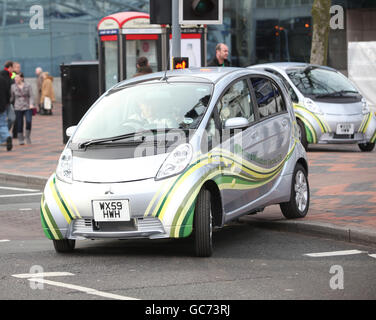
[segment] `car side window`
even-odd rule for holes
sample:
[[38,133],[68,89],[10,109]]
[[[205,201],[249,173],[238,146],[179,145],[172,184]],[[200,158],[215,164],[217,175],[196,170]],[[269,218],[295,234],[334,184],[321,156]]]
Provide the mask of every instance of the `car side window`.
[[292,101],[292,102],[297,103],[299,102],[299,99],[297,95],[294,90],[286,79],[278,72],[274,70],[270,69],[265,69],[265,71],[267,71],[279,77],[282,81],[286,87],[287,90],[289,94]]
[[249,123],[253,122],[255,119],[254,112],[251,101],[251,95],[249,89],[247,80],[244,79],[233,84],[225,93],[219,101],[217,105],[222,125],[223,127],[226,121],[226,120],[237,117],[242,117],[247,119]]
[[272,85],[275,93],[276,104],[277,108],[277,112],[280,112],[287,111],[286,105],[281,92],[279,88],[273,83]]
[[270,80],[263,78],[251,78],[251,81],[254,88],[257,103],[260,116],[261,119],[272,115],[278,112],[276,102],[275,95],[276,93]]

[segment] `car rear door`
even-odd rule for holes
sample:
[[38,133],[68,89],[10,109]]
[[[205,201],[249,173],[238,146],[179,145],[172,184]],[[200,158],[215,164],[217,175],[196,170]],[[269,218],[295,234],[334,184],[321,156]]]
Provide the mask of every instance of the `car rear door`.
[[[288,158],[290,144],[292,137],[292,132],[293,124],[290,116],[287,110],[287,105],[288,101],[283,97],[283,92],[277,83],[270,78],[263,75],[258,76],[252,76],[250,79],[252,86],[254,103],[259,114],[259,121],[257,125],[257,140],[251,146],[252,153],[255,163],[259,168],[261,174],[258,189],[258,197],[263,196],[268,194],[276,183],[285,163]],[[267,203],[271,198],[266,198],[264,202]]]

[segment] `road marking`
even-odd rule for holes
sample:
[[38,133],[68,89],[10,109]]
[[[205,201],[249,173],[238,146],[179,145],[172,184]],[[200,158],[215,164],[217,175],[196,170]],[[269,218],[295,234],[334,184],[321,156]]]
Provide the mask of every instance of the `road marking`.
[[26,279],[31,282],[45,284],[64,288],[74,290],[88,294],[110,299],[119,300],[140,300],[135,298],[124,296],[109,293],[96,290],[96,289],[89,288],[76,285],[59,282],[47,280],[43,278],[48,277],[70,276],[74,276],[74,274],[67,272],[46,272],[44,273],[36,273],[20,274],[12,275],[13,277],[22,279]]
[[364,251],[354,250],[347,250],[343,251],[337,251],[329,252],[315,253],[305,254],[306,256],[313,257],[325,257],[338,256],[351,255],[360,254],[364,253]]
[[18,188],[12,187],[8,187],[0,186],[0,189],[7,190],[19,191],[32,192],[37,192],[41,190],[32,189]]
[[74,274],[67,272],[46,272],[42,273],[42,272],[40,273],[35,273],[21,274],[11,275],[14,277],[23,279],[32,278],[36,278],[53,277],[72,276],[74,276]]
[[86,294],[99,296],[105,298],[119,300],[139,300],[139,299],[123,296],[109,293],[100,291],[90,288],[80,286],[76,285],[68,284],[60,282],[52,281],[44,279],[34,278],[36,279],[27,279],[30,281],[41,283],[64,288],[78,291],[86,293]]
[[369,254],[369,256],[376,259],[376,254]]
[[19,209],[19,211],[31,211],[34,209],[30,208],[21,208],[23,209]]
[[10,240],[4,239],[5,240],[0,240],[0,243],[9,242],[10,242]]
[[7,198],[18,197],[33,196],[41,195],[44,193],[39,192],[37,193],[32,193],[20,194],[4,195],[0,195],[0,198]]

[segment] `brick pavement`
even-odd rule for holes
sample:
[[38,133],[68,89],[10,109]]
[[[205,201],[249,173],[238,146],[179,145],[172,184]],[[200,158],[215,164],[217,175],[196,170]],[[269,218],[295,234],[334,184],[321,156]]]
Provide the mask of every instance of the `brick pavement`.
[[[309,179],[311,190],[311,203],[309,212],[306,218],[300,221],[307,223],[325,223],[336,226],[348,228],[354,227],[369,231],[376,235],[376,150],[370,153],[361,153],[356,145],[345,145],[339,146],[322,145],[311,147],[308,153],[310,174]],[[32,145],[24,146],[19,146],[18,141],[14,141],[14,148],[12,152],[6,152],[5,147],[0,148],[0,173],[30,176],[35,176],[46,178],[55,170],[60,154],[64,147],[62,133],[62,113],[61,105],[55,105],[53,116],[43,116],[37,115],[33,117]],[[285,221],[278,206],[271,206],[259,215],[249,217],[257,221]]]
[[31,135],[32,145],[19,146],[17,139],[13,139],[13,151],[7,152],[4,146],[0,146],[0,172],[4,172],[8,173],[44,177],[48,177],[56,168],[58,159],[64,147],[63,143],[62,128],[62,108],[60,104],[55,104],[52,116],[43,116],[39,115],[33,116],[32,129]]

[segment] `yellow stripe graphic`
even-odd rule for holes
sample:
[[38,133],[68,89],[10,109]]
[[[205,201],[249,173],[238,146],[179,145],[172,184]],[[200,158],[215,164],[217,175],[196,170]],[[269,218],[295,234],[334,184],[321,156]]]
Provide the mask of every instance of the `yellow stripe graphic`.
[[41,202],[41,209],[45,220],[48,226],[50,231],[54,237],[55,239],[59,239],[59,237],[56,232],[55,229],[52,224],[48,216],[48,215],[45,210],[45,201],[44,197],[42,197]]
[[50,188],[53,196],[55,200],[55,201],[59,207],[61,212],[68,223],[69,224],[71,223],[71,219],[63,206],[59,198],[55,189],[54,183],[52,178],[50,184],[50,185]]

